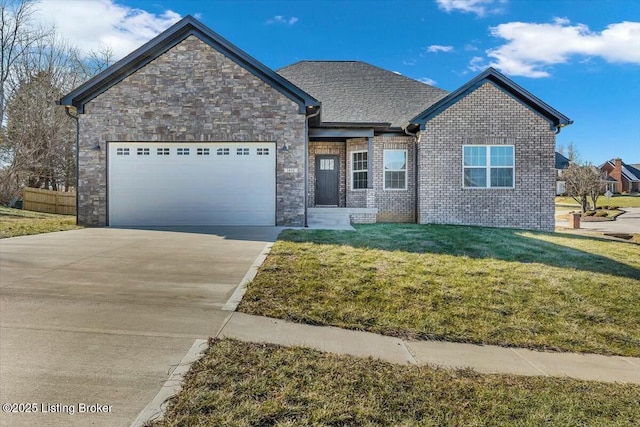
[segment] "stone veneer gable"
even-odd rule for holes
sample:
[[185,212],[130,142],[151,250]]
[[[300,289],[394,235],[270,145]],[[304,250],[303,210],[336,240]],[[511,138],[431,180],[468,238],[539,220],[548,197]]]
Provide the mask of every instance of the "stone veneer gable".
[[[491,83],[487,82],[427,122],[424,130],[419,134],[418,159],[420,172],[418,205],[419,223],[440,223],[508,227],[553,231],[555,223],[554,216],[554,160],[555,134],[547,120]],[[515,146],[515,189],[464,189],[462,181],[462,148],[463,144],[507,144]]]
[[[305,115],[300,113],[296,103],[218,51],[192,35],[85,105],[85,114],[80,116],[79,197],[79,222],[85,225],[107,225],[107,204],[106,147],[108,142],[162,141],[171,142],[199,141],[204,142],[276,142],[277,152],[276,191],[276,224],[281,225],[304,226],[304,181]],[[288,152],[279,151],[284,142],[289,148]],[[91,149],[97,145],[101,147],[99,151]]]

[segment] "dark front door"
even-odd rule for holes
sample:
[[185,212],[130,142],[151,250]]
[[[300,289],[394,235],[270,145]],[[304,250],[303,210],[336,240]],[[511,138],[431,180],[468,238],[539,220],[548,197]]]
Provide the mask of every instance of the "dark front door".
[[315,176],[316,180],[315,195],[315,205],[327,205],[338,206],[338,167],[339,156],[322,155],[316,157],[315,164]]

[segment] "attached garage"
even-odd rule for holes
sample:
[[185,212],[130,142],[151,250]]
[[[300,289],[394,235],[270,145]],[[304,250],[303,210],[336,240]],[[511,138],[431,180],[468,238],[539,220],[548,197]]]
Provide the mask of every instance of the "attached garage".
[[274,226],[276,222],[276,154],[275,143],[253,142],[178,143],[174,142],[110,142],[108,146],[108,220],[110,226],[182,226],[241,225]]
[[320,102],[190,16],[185,18],[62,98],[59,103],[65,106],[68,114],[77,118],[78,174],[78,223],[87,226],[208,226],[212,225],[301,226],[306,225],[306,153],[308,116],[319,120]]

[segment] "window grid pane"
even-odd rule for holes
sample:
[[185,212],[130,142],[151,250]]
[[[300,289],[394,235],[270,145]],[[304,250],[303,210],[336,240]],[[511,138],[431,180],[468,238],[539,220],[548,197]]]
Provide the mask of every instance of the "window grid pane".
[[491,187],[513,187],[513,168],[491,168]]
[[486,147],[482,146],[465,146],[464,149],[464,166],[486,166]]
[[480,188],[487,187],[486,180],[486,169],[482,168],[465,168],[464,173],[464,186],[467,187]]
[[490,148],[491,157],[490,162],[492,167],[501,166],[513,166],[513,147],[507,146],[495,146]]
[[354,172],[353,177],[353,189],[366,189],[368,186],[368,174],[365,170],[365,172]]
[[403,171],[385,171],[385,189],[405,189],[406,185],[405,179],[407,174]]

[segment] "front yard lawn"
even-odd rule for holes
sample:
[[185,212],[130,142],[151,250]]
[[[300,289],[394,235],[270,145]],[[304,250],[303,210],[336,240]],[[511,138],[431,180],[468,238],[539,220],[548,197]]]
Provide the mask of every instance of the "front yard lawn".
[[164,420],[151,424],[157,427],[184,426],[479,426],[634,426],[640,419],[640,386],[591,382],[564,378],[529,377],[509,375],[481,375],[469,370],[449,370],[426,367],[394,365],[386,362],[349,356],[340,356],[302,348],[288,348],[265,344],[252,344],[227,339],[210,341],[210,347],[202,358],[192,366],[179,394],[170,401]]
[[242,312],[319,325],[329,325],[415,339],[430,339],[524,347],[534,349],[640,356],[640,245],[575,235],[463,226],[377,224],[357,226],[356,232],[297,230],[283,232],[253,281],[239,307]]
[[61,215],[35,212],[9,208],[0,206],[0,238],[6,238],[19,236],[36,234],[81,228],[75,224],[75,216]]

